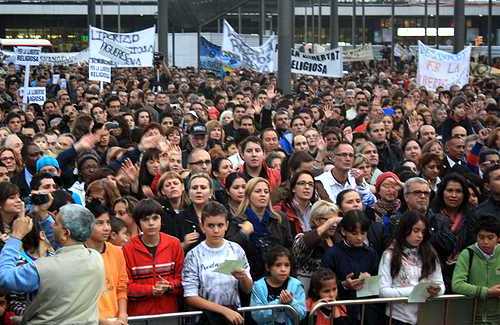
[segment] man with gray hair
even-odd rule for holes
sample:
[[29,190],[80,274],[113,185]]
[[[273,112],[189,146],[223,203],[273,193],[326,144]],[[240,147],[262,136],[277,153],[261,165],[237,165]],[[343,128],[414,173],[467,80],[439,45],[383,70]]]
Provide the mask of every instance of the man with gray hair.
[[450,229],[450,221],[442,215],[434,212],[429,209],[431,190],[429,184],[425,179],[418,177],[413,177],[406,181],[403,188],[404,194],[404,198],[408,211],[412,211],[427,217],[429,224],[429,230],[431,242],[434,248],[442,261],[446,261],[455,247],[456,238]]
[[69,204],[62,207],[56,217],[53,226],[56,241],[62,246],[54,256],[40,258],[33,263],[28,263],[21,266],[16,266],[17,260],[22,248],[22,239],[33,229],[33,220],[23,214],[14,220],[11,234],[0,254],[0,288],[9,291],[28,293],[36,293],[31,304],[27,307],[22,320],[22,324],[98,324],[97,302],[104,288],[104,266],[102,258],[97,251],[86,248],[83,243],[89,238],[93,224],[95,220],[93,214],[87,209],[77,204]]

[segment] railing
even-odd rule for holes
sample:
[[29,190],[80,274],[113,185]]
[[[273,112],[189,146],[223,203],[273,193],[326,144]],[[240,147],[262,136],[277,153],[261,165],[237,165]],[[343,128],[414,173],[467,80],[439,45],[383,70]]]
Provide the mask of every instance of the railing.
[[[424,325],[428,324],[436,325],[440,324],[445,325],[453,325],[468,324],[474,325],[477,306],[477,300],[475,300],[470,311],[470,301],[473,299],[462,295],[443,295],[429,300],[425,303],[419,305],[419,325]],[[392,325],[392,305],[395,303],[408,303],[408,297],[403,297],[399,298],[380,298],[370,299],[348,300],[342,300],[323,303],[318,303],[310,312],[308,319],[308,325],[314,325],[314,318],[318,310],[323,307],[342,305],[362,305],[361,314],[361,320],[360,324],[364,324],[365,312],[365,306],[369,304],[389,304],[389,325]],[[468,304],[460,304],[461,309],[456,309],[457,312],[454,316],[452,321],[449,321],[450,310],[449,301],[466,301]],[[466,315],[470,317],[469,320],[461,316]],[[334,320],[332,316],[330,324],[334,324]],[[440,313],[442,318],[437,318]]]
[[[143,325],[160,324],[164,325],[179,324],[183,324],[181,321],[187,318],[191,318],[200,316],[204,315],[202,311],[192,311],[188,312],[183,312],[163,314],[158,315],[142,316],[128,317],[128,325]],[[238,312],[243,313],[265,310],[278,310],[285,311],[291,318],[293,325],[299,325],[300,321],[299,316],[293,307],[289,305],[264,305],[258,306],[244,307],[238,308]]]

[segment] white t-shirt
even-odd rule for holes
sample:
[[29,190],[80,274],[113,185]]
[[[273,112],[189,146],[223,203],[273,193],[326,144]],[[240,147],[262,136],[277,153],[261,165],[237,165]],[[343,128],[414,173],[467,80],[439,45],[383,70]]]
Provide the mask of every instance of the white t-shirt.
[[182,283],[184,291],[184,297],[189,297],[198,296],[221,305],[240,307],[240,301],[238,291],[238,280],[231,275],[222,274],[213,271],[226,260],[240,260],[244,262],[244,270],[250,278],[250,268],[244,250],[235,242],[224,240],[224,244],[220,247],[216,248],[212,248],[207,245],[205,241],[202,242],[190,251],[188,253],[185,259],[182,275]]

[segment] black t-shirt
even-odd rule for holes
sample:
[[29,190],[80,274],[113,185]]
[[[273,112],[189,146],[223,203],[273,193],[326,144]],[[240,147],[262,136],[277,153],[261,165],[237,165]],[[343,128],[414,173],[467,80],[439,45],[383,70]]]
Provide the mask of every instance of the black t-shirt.
[[267,279],[265,280],[268,292],[267,301],[270,302],[277,299],[279,300],[281,292],[287,289],[288,282],[288,278],[280,287],[274,287],[269,284]]
[[[268,303],[272,301],[280,298],[280,294],[282,291],[287,289],[288,283],[288,279],[279,287],[275,287],[271,286],[266,279],[266,280],[265,280],[268,292],[267,301]],[[278,317],[280,318],[275,319],[274,321],[274,325],[286,325],[286,318]]]
[[141,241],[147,249],[151,254],[154,257],[156,253],[157,247],[158,246],[153,246],[153,247],[146,245],[143,241],[141,237]]

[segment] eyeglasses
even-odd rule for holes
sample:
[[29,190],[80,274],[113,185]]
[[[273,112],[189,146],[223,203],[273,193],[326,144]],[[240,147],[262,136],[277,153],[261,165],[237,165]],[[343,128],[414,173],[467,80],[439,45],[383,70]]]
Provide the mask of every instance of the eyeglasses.
[[344,158],[350,157],[348,158],[354,158],[355,155],[352,153],[335,153],[335,156],[338,156]]
[[406,194],[410,194],[418,196],[430,196],[431,192],[429,191],[411,191],[413,192],[409,192]]
[[0,161],[13,161],[16,159],[13,157],[2,157],[1,156]]
[[296,184],[296,185],[301,186],[305,186],[314,187],[314,182],[298,181]]
[[200,161],[191,162],[188,164],[195,165],[211,165],[211,160],[198,160]]

